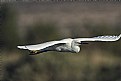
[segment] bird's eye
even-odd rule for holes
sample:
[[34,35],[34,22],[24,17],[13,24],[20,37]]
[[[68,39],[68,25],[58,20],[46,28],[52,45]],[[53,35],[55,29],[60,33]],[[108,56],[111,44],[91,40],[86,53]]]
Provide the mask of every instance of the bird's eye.
[[78,43],[76,40],[75,43]]
[[76,41],[75,43],[79,44],[81,43]]

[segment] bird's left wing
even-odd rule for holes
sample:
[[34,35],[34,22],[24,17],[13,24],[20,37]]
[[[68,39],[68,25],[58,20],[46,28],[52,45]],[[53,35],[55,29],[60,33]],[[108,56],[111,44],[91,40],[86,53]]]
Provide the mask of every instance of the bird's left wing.
[[121,35],[121,34],[118,36],[100,36],[89,38],[77,38],[73,40],[77,40],[81,42],[82,40],[82,42],[85,41],[116,41],[120,39]]
[[57,44],[63,44],[68,42],[64,41],[49,41],[51,42],[46,42],[41,44],[31,45],[19,46],[16,47],[20,49],[35,50],[40,50]]

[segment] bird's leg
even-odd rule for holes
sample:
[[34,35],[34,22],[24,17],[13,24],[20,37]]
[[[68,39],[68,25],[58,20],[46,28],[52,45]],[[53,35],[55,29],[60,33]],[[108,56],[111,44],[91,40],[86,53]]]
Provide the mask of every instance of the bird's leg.
[[39,53],[39,51],[37,50],[31,50],[29,55],[35,55]]

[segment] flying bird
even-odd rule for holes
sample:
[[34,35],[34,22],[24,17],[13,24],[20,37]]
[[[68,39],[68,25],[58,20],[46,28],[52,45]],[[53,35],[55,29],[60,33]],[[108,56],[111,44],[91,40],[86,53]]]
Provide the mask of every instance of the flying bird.
[[74,38],[76,39],[68,38],[64,39],[55,41],[51,41],[39,44],[33,45],[27,45],[21,46],[17,46],[17,48],[22,49],[29,50],[30,51],[30,55],[34,55],[45,52],[50,51],[66,52],[78,53],[80,50],[80,46],[83,44],[87,44],[87,42],[92,41],[116,41],[120,39],[121,35],[121,34],[118,36],[100,36],[89,38]]

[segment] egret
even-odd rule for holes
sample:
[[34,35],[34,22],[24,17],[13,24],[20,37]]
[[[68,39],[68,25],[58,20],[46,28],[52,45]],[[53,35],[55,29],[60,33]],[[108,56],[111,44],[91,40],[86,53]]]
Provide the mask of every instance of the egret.
[[96,41],[116,41],[120,39],[121,35],[121,34],[118,36],[100,36],[89,38],[74,38],[76,39],[68,38],[64,39],[55,41],[51,41],[39,44],[31,45],[17,46],[17,48],[22,49],[29,50],[30,51],[30,55],[34,55],[45,52],[50,51],[64,52],[68,52],[77,53],[80,51],[80,45],[84,44],[88,44],[85,42]]

